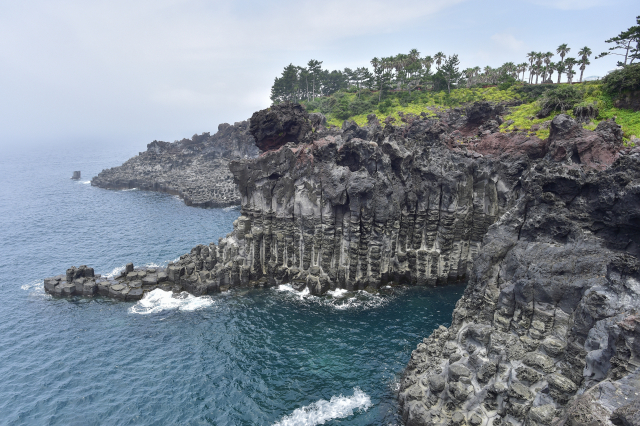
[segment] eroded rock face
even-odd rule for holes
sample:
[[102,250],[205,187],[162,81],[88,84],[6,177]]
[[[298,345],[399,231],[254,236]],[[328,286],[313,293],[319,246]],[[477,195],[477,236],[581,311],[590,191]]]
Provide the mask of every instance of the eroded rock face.
[[91,185],[108,189],[130,189],[135,188],[169,193],[180,196],[187,205],[201,207],[222,207],[240,204],[240,198],[228,167],[229,161],[234,158],[254,157],[259,153],[249,132],[249,123],[245,121],[232,125],[225,123],[219,125],[217,134],[211,135],[207,133],[173,143],[155,141],[147,145],[147,150],[132,158],[120,166],[104,170],[91,180]]
[[612,120],[601,121],[594,132],[583,129],[579,123],[567,115],[562,114],[557,116],[551,121],[549,141],[549,157],[555,161],[570,161],[575,164],[581,164],[601,170],[611,165],[619,155],[619,151],[623,147],[622,140],[622,129]]
[[[256,146],[262,151],[266,151],[278,148],[288,142],[299,143],[312,129],[312,124],[310,116],[300,104],[286,103],[282,103],[254,113],[251,118],[251,126],[250,130],[256,142]],[[317,126],[323,124],[316,117]]]
[[[407,425],[444,424],[458,412],[468,421],[473,416],[479,416],[484,424],[540,425],[607,424],[616,416],[630,416],[630,406],[640,393],[640,383],[637,379],[624,381],[629,399],[614,401],[615,389],[624,385],[622,380],[631,374],[638,375],[640,287],[639,271],[640,237],[640,156],[622,156],[610,169],[597,173],[544,161],[523,173],[517,202],[489,229],[473,268],[465,294],[456,306],[451,327],[438,329],[414,351],[401,385],[400,400]],[[469,369],[470,392],[457,392],[462,383],[455,373],[463,365]],[[439,376],[447,382],[440,391],[426,385]],[[601,389],[609,390],[610,398],[593,405]],[[564,410],[573,397],[587,391]]]
[[[216,245],[198,246],[162,271],[127,270],[125,275],[106,285],[73,271],[71,279],[61,276],[44,281],[46,290],[59,296],[76,294],[95,281],[98,293],[132,300],[162,282],[163,288],[203,295],[236,286],[266,287],[289,281],[295,289],[321,294],[333,288],[373,289],[388,283],[436,285],[465,280],[469,283],[454,312],[451,327],[440,327],[413,351],[398,394],[406,425],[546,425],[586,417],[577,394],[595,395],[595,387],[609,382],[615,385],[638,369],[640,352],[638,323],[640,231],[640,150],[617,151],[619,131],[614,122],[606,122],[591,133],[564,115],[553,119],[551,139],[544,141],[515,133],[501,134],[489,130],[494,124],[468,119],[462,110],[450,110],[436,119],[410,117],[402,127],[382,126],[373,118],[365,128],[347,121],[341,129],[324,129],[321,117],[308,117],[315,129],[284,144],[273,139],[258,158],[232,161],[229,165],[242,200],[242,214],[234,223],[234,231]],[[633,420],[631,400],[627,405],[608,403],[594,415]],[[481,105],[477,114],[497,122],[500,118]],[[280,134],[266,129],[259,126],[256,135]],[[636,386],[631,379],[624,386]]]

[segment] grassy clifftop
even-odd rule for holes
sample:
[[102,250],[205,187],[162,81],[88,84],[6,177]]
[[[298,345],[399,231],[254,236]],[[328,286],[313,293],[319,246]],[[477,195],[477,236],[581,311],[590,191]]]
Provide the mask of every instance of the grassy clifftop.
[[[443,91],[439,92],[423,91],[385,93],[384,99],[379,100],[379,93],[365,89],[344,91],[340,91],[330,96],[302,102],[309,112],[320,112],[325,114],[330,125],[341,126],[344,120],[353,120],[359,125],[367,124],[367,115],[374,114],[380,121],[391,120],[397,123],[407,114],[434,116],[438,110],[460,106],[477,101],[503,102],[508,101],[516,101],[523,102],[518,106],[512,106],[501,127],[501,131],[527,130],[541,138],[547,138],[549,133],[547,122],[556,114],[563,112],[575,117],[578,108],[590,108],[597,113],[584,123],[585,128],[593,129],[601,120],[613,118],[622,126],[625,142],[632,143],[632,138],[640,136],[640,112],[615,107],[611,96],[604,92],[602,84],[595,81],[572,85],[514,85],[509,87],[463,88],[453,89],[450,95]],[[538,115],[545,105],[552,110],[548,116],[542,117]]]

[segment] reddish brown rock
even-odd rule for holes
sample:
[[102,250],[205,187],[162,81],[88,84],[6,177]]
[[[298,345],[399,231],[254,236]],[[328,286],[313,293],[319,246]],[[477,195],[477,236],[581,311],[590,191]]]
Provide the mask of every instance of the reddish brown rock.
[[567,115],[562,114],[557,116],[552,120],[550,128],[549,147],[548,157],[557,162],[568,161],[596,169],[602,170],[611,165],[618,158],[620,150],[623,146],[622,141],[622,129],[612,120],[606,120],[601,122],[594,131],[583,129],[581,125]]
[[498,156],[505,155],[514,156],[525,155],[532,159],[536,159],[544,157],[547,151],[547,142],[535,136],[529,137],[524,134],[518,133],[493,133],[483,138],[475,147],[475,151],[485,155],[491,155]]

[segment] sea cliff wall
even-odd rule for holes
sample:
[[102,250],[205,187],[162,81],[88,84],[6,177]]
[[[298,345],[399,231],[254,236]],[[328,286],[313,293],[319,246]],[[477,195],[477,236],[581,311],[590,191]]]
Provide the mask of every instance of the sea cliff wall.
[[147,150],[130,159],[120,166],[104,170],[91,180],[91,185],[107,189],[130,189],[134,188],[168,193],[182,198],[187,205],[198,207],[224,207],[240,204],[240,197],[227,166],[232,159],[255,157],[259,151],[252,136],[249,132],[249,122],[243,121],[232,125],[224,123],[218,126],[218,131],[213,135],[206,133],[171,143],[159,141],[153,141],[147,145]]
[[[163,270],[134,270],[133,265],[113,281],[94,276],[90,267],[72,268],[64,275],[45,280],[45,288],[54,295],[101,294],[132,301],[156,287],[202,295],[235,286],[271,286],[284,282],[319,295],[332,288],[374,289],[388,283],[434,285],[468,280],[466,292],[455,309],[451,327],[441,327],[417,346],[403,376],[399,398],[406,425],[510,425],[585,424],[600,419],[602,424],[629,424],[637,394],[628,401],[615,397],[617,388],[638,391],[640,278],[638,262],[640,234],[640,149],[623,149],[621,128],[613,121],[602,121],[594,132],[586,130],[565,114],[552,119],[548,141],[518,133],[499,133],[497,127],[506,106],[478,103],[463,109],[451,109],[435,118],[408,116],[402,126],[381,125],[373,118],[365,128],[346,122],[341,129],[327,129],[320,115],[308,115],[298,106],[285,104],[255,113],[249,128],[262,152],[257,158],[230,161],[229,168],[238,187],[242,208],[232,233],[215,244],[196,247]],[[593,403],[595,393],[607,396]]]

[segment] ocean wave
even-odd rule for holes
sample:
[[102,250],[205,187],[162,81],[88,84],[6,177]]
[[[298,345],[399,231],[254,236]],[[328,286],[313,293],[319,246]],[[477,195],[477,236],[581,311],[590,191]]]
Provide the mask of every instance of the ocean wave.
[[315,296],[310,294],[309,289],[305,287],[302,291],[297,291],[289,284],[282,284],[274,288],[274,290],[283,294],[288,295],[300,301],[321,304],[338,310],[359,309],[370,309],[380,307],[386,305],[392,299],[388,296],[379,294],[373,294],[362,290],[356,291],[349,291],[345,289],[337,289],[328,291],[324,296]]
[[290,284],[282,284],[277,287],[275,287],[275,291],[287,293],[295,296],[301,299],[304,299],[308,297],[306,296],[310,296],[310,294],[309,290],[306,286],[302,291],[298,291],[293,288]]
[[137,188],[132,188],[128,189],[122,189],[121,192],[136,191],[139,189]]
[[102,275],[102,276],[106,278],[111,279],[117,276],[123,271],[125,270],[125,265],[120,266],[116,267],[110,272]]
[[79,181],[79,183],[84,184],[89,184],[92,182],[89,180],[87,181]]
[[209,296],[205,296],[197,297],[185,292],[183,292],[178,295],[174,296],[172,292],[159,289],[155,289],[147,294],[133,306],[129,310],[130,313],[145,315],[146,314],[158,313],[167,310],[193,311],[205,308],[213,305],[215,301]]
[[356,410],[362,412],[366,411],[373,405],[369,396],[357,387],[355,387],[353,396],[349,397],[339,396],[333,396],[330,401],[322,399],[307,406],[296,409],[290,415],[286,416],[273,425],[275,426],[312,426],[325,424],[328,421],[348,417],[354,414]]
[[21,290],[28,291],[31,296],[36,296],[45,295],[46,293],[44,290],[44,280],[38,279],[30,282],[21,286]]

